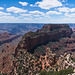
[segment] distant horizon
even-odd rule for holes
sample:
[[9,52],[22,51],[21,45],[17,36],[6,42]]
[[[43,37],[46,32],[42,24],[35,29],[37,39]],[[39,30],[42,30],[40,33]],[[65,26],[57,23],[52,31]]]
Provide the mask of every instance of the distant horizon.
[[[31,23],[34,24],[75,24],[75,23]],[[12,24],[17,24],[15,22]],[[12,22],[11,21],[11,23],[12,23]],[[0,24],[1,24],[1,23],[0,22]],[[21,24],[22,24],[22,23],[21,22]],[[28,23],[27,22],[27,24],[28,24]],[[30,23],[29,22],[29,24],[30,24]]]

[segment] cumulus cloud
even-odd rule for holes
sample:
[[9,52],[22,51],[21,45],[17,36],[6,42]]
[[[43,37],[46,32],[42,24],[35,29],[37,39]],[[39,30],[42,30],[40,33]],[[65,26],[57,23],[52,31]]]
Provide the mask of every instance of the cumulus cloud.
[[37,7],[37,5],[30,4],[31,7]]
[[42,9],[48,9],[60,6],[62,6],[62,3],[60,1],[56,0],[43,0],[39,2],[36,2],[35,5],[36,5]]
[[33,4],[30,4],[31,7],[33,7]]
[[35,15],[40,15],[44,16],[45,14],[43,12],[37,11],[31,11],[28,13]]
[[[19,19],[13,16],[6,16],[8,15],[0,17],[1,18],[8,19],[13,19],[14,21],[14,19],[18,20]],[[12,18],[10,18],[10,17],[11,17]]]
[[0,10],[3,10],[5,8],[1,7],[0,6]]
[[19,14],[22,16],[31,16],[31,14]]
[[45,13],[37,10],[38,11],[31,11],[27,14],[19,14],[22,16],[34,16],[39,18],[40,17],[46,17],[50,18],[50,14],[54,14],[58,15],[63,14],[61,12],[53,11],[49,11]]
[[31,11],[27,14],[20,14],[21,16],[25,16],[28,17],[26,16],[31,17],[38,17],[42,16],[40,17],[46,16],[45,13],[37,10],[38,11]]
[[75,12],[75,8],[70,8],[66,7],[63,7],[55,9],[58,10],[61,12]]
[[69,8],[67,7],[61,7],[63,8],[59,8],[57,9],[61,12],[69,12]]
[[67,2],[67,0],[62,0],[62,2]]
[[75,13],[70,13],[72,14],[65,13],[65,16],[70,17],[75,17]]
[[12,7],[5,9],[9,12],[18,13],[22,13],[27,12],[27,10],[23,10],[23,9],[12,6]]
[[57,14],[63,14],[61,12],[53,11],[50,11],[46,12],[46,15],[55,14],[59,15]]
[[0,15],[12,15],[9,13],[5,13],[0,11]]
[[18,2],[23,6],[27,6],[29,4],[26,2]]
[[70,12],[75,12],[75,8],[73,8],[68,10],[70,10]]
[[4,15],[6,16],[1,16],[0,19],[1,24],[2,22],[5,23],[11,23],[9,22],[13,23],[19,20],[18,18],[10,15]]

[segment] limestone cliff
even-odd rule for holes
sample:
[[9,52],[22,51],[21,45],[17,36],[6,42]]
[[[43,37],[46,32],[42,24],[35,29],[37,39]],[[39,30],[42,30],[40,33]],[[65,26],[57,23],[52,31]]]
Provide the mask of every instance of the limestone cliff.
[[[27,75],[25,74],[30,75],[35,75],[35,74],[40,72],[41,70],[52,71],[58,71],[63,69],[59,66],[62,65],[58,62],[60,61],[62,61],[60,62],[64,64],[64,62],[63,62],[61,58],[60,60],[61,57],[58,59],[57,60],[56,53],[53,53],[51,49],[48,47],[44,46],[45,48],[45,54],[43,55],[39,55],[39,57],[35,56],[34,51],[34,49],[38,47],[39,46],[44,45],[42,44],[47,44],[49,42],[53,42],[59,40],[61,38],[66,37],[70,37],[72,33],[72,29],[68,26],[70,25],[62,24],[52,25],[54,24],[50,25],[45,25],[41,28],[43,29],[40,29],[35,32],[29,31],[31,32],[26,33],[22,38],[22,39],[18,45],[15,51],[14,61],[13,62],[14,67],[11,73],[11,75]],[[64,59],[66,57],[63,57],[63,58],[65,62],[66,59]],[[62,67],[64,67],[63,64]]]
[[[40,29],[35,32],[33,32],[31,31],[25,34],[22,39],[18,45],[18,47],[16,48],[21,49],[27,49],[27,51],[33,53],[35,48],[36,48],[41,45],[45,44],[49,42],[59,40],[61,38],[66,37],[70,37],[72,33],[72,29],[68,26],[70,25],[64,24],[47,24],[49,25],[45,25],[41,28],[43,29]],[[16,52],[17,54],[17,49]]]

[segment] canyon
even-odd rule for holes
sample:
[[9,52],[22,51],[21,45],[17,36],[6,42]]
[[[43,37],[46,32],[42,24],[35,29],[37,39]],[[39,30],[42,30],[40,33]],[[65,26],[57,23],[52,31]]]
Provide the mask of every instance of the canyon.
[[[49,25],[45,25],[41,28],[43,29],[40,29],[35,32],[29,31],[31,32],[26,33],[22,38],[22,39],[19,43],[15,50],[14,59],[15,57],[14,63],[14,67],[13,72],[11,72],[12,75],[15,74],[13,75],[19,74],[23,75],[28,74],[33,75],[38,74],[36,73],[43,70],[50,71],[56,71],[56,70],[58,71],[69,68],[69,64],[71,63],[68,63],[66,64],[68,65],[67,68],[65,64],[66,58],[67,55],[68,57],[68,54],[70,54],[72,55],[68,58],[72,61],[71,65],[72,64],[75,65],[75,62],[71,60],[73,59],[73,60],[75,59],[74,54],[75,56],[74,52],[75,52],[74,50],[75,48],[72,44],[75,44],[74,41],[75,39],[71,37],[71,36],[73,32],[71,28],[70,29],[69,25],[65,24],[47,24]],[[64,56],[64,53],[67,53],[66,56]],[[60,59],[62,54],[63,58],[61,59]],[[72,66],[73,70],[75,67]],[[70,44],[71,45],[73,46],[71,48]],[[61,64],[62,62],[63,64],[62,66]],[[64,59],[64,63],[63,61]],[[69,62],[68,60],[67,62]],[[61,63],[60,62],[61,60]]]
[[[47,42],[56,41],[60,39],[60,38],[67,37],[71,37],[72,32],[73,33],[71,28],[69,28],[69,25],[57,24],[59,25],[45,25],[41,28],[43,29],[40,29],[35,32],[29,31],[31,32],[26,33],[22,38],[22,39],[18,45],[19,48],[28,49],[26,50],[30,52],[33,53],[35,48],[38,46],[45,44],[49,43]],[[33,42],[35,43],[32,43]]]
[[20,34],[12,35],[11,33],[5,32],[3,33],[1,33],[0,36],[0,45],[2,45],[4,43],[8,43],[14,40],[15,39],[16,39],[21,36]]
[[[58,71],[69,68],[70,65],[74,70],[75,67],[72,66],[72,64],[75,65],[75,61],[74,63],[75,57],[75,42],[74,33],[74,29],[72,30],[69,26],[68,24],[48,24],[44,25],[41,29],[39,29],[35,32],[31,31],[25,34],[24,34],[19,43],[15,44],[18,41],[13,40],[15,41],[15,43],[14,42],[12,46],[9,42],[4,46],[4,50],[3,48],[1,55],[0,53],[0,58],[1,62],[0,65],[0,69],[1,73],[7,73],[7,75],[34,75],[38,73],[41,73],[39,72],[43,70],[50,71]],[[6,33],[7,37],[4,38],[8,38],[9,38],[10,43],[11,42],[9,37],[10,36],[12,35],[10,33]],[[71,61],[68,61],[68,57],[69,55],[69,60]],[[16,40],[17,39],[15,35]],[[12,37],[11,37],[11,38],[15,39]],[[60,64],[62,63],[63,65]],[[5,39],[7,40],[9,39],[7,39]],[[67,63],[67,67],[66,65]]]

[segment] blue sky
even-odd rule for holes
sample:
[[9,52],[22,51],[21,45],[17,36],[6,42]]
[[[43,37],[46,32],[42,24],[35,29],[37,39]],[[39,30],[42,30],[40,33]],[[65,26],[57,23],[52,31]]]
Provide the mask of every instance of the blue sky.
[[75,23],[75,0],[0,0],[0,23]]

